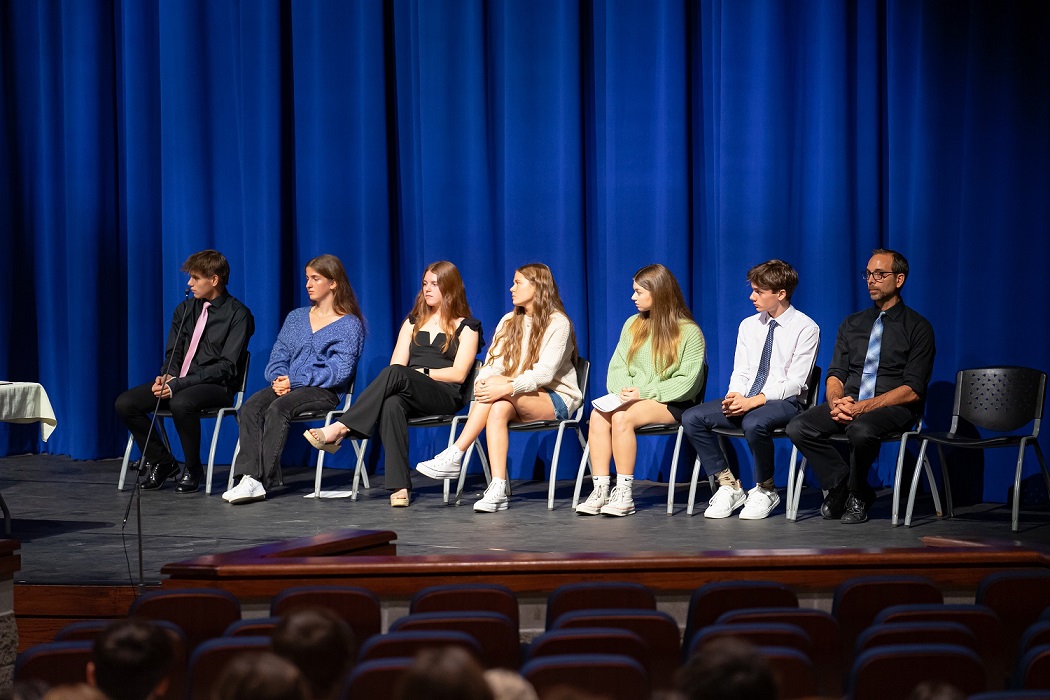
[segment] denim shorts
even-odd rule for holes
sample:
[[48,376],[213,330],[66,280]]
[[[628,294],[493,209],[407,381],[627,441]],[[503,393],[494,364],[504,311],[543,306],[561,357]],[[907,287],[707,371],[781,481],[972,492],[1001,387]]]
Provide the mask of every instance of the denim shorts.
[[560,395],[549,389],[544,389],[549,396],[554,407],[556,420],[564,420],[568,419],[569,415],[567,407]]

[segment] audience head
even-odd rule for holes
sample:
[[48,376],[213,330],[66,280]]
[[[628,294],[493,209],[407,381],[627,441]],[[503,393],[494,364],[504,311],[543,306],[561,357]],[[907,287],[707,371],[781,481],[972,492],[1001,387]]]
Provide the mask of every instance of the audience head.
[[774,676],[767,662],[753,645],[741,640],[732,638],[715,639],[705,645],[688,660],[678,673],[678,688],[687,700],[776,700],[778,692]]
[[459,647],[445,647],[425,650],[418,655],[413,663],[405,672],[396,686],[394,696],[395,700],[493,700],[493,695],[480,667],[471,654]]
[[747,274],[747,281],[759,289],[775,292],[785,291],[787,301],[789,302],[798,283],[798,272],[789,264],[779,259],[772,259],[752,267]]
[[238,656],[226,666],[216,682],[212,695],[212,700],[312,700],[307,683],[297,667],[289,661],[270,652],[250,652]]
[[95,640],[92,651],[92,660],[88,663],[87,672],[88,681],[114,700],[142,700],[163,695],[168,683],[166,676],[173,660],[173,645],[168,632],[149,621],[136,619],[122,619],[114,622],[104,629]]
[[306,266],[307,274],[312,270],[336,285],[333,290],[333,307],[336,312],[343,315],[353,315],[364,321],[356,295],[348,279],[344,266],[339,258],[330,254],[322,254],[309,261]]
[[907,700],[965,700],[966,694],[961,691],[953,685],[940,681],[924,681],[915,687],[909,695]]
[[208,249],[190,255],[183,264],[181,271],[191,275],[196,274],[201,277],[206,278],[217,276],[220,282],[219,286],[222,290],[227,286],[230,272],[229,263],[223,254],[215,250]]
[[509,669],[497,668],[484,671],[484,678],[492,693],[494,700],[538,700],[538,696],[532,685],[520,674]]
[[288,660],[298,667],[305,679],[315,700],[332,697],[339,687],[340,681],[351,668],[357,653],[356,641],[350,625],[335,613],[327,608],[304,608],[285,615],[275,628],[272,640],[274,653]]
[[62,685],[54,687],[43,695],[41,700],[109,700],[108,696],[97,688],[84,683],[69,685]]

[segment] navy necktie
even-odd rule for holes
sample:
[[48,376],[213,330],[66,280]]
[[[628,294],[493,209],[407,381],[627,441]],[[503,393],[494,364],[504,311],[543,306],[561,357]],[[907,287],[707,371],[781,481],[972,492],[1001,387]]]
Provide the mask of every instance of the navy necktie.
[[748,398],[755,396],[761,392],[768,377],[773,345],[774,330],[778,325],[776,321],[771,319],[768,325],[768,330],[757,373],[754,381],[746,396]]

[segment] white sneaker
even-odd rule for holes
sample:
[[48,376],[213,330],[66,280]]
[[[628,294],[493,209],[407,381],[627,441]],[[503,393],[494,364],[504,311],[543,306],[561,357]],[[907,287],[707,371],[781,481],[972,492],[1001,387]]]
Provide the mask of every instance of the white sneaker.
[[506,490],[507,481],[503,480],[493,480],[487,488],[482,498],[474,503],[474,511],[492,513],[505,510],[509,507],[509,501]]
[[606,504],[600,508],[600,513],[605,515],[620,516],[620,517],[635,513],[634,501],[633,501],[631,488],[625,486],[617,485],[612,491]]
[[736,488],[725,485],[721,485],[710,500],[708,507],[704,512],[705,518],[727,518],[737,509],[743,506],[747,498],[745,493],[742,488]]
[[776,490],[769,491],[757,485],[749,491],[746,502],[739,516],[741,519],[750,520],[764,519],[780,504],[780,498]]
[[431,459],[416,464],[416,471],[430,478],[440,480],[458,478],[460,473],[463,455],[454,446],[450,446]]
[[244,475],[240,481],[234,488],[227,491],[222,495],[223,499],[234,505],[263,500],[265,499],[266,491],[261,483],[249,475]]
[[593,489],[586,501],[577,505],[575,512],[581,515],[597,515],[609,500],[609,483],[603,483],[601,484],[595,484]]

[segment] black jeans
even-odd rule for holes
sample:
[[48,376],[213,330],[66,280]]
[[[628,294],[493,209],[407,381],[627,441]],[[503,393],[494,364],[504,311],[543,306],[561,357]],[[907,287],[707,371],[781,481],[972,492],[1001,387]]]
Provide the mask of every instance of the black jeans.
[[373,382],[354,400],[349,409],[339,420],[348,427],[355,438],[368,438],[378,421],[381,441],[385,451],[386,488],[391,490],[410,489],[411,484],[408,461],[408,418],[414,416],[454,414],[461,408],[460,385],[437,381],[417,371],[401,365],[390,365],[382,370]]
[[[823,489],[830,490],[846,482],[850,491],[862,496],[873,496],[873,490],[867,483],[867,472],[879,453],[883,436],[909,429],[917,421],[914,412],[908,406],[892,406],[879,408],[859,416],[853,421],[845,425],[836,422],[830,418],[830,405],[825,402],[799,415],[788,424],[786,430],[790,439],[813,467]],[[850,460],[848,464],[835,446],[827,438],[831,435],[844,433],[848,441]]]
[[240,449],[236,471],[240,474],[251,476],[262,483],[266,489],[282,485],[283,479],[280,464],[281,455],[285,444],[291,419],[304,412],[333,410],[338,404],[338,395],[330,389],[309,386],[296,388],[279,398],[270,386],[254,394],[244,402],[239,413],[240,437]]
[[[200,455],[201,431],[199,414],[202,410],[230,406],[232,402],[232,393],[222,386],[215,384],[199,384],[179,390],[169,399],[160,401],[160,409],[167,409],[171,411],[174,424],[184,451],[187,469],[198,473],[202,468]],[[128,389],[116,399],[115,410],[132,434],[146,461],[160,463],[174,461],[173,457],[155,431],[148,444],[144,446],[151,422],[150,416],[157,404],[152,382]]]

